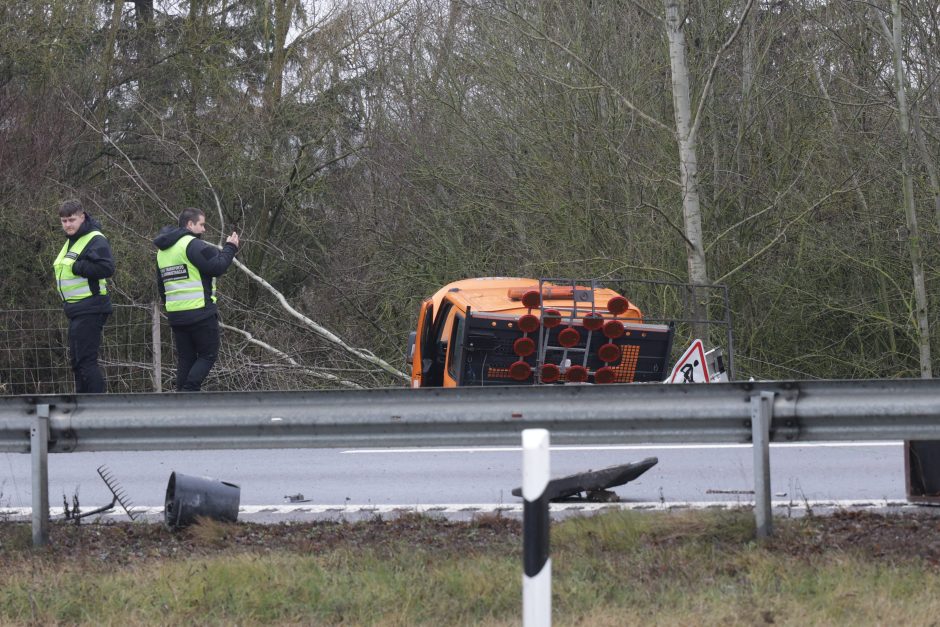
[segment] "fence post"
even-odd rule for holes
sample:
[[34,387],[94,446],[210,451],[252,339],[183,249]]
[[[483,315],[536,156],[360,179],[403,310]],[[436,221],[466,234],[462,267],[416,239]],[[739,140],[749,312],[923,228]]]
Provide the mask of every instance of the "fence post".
[[523,627],[539,627],[551,625],[551,560],[549,556],[549,501],[545,491],[549,482],[550,469],[549,448],[549,432],[544,429],[527,429],[522,431],[523,457],[523,482],[522,491],[524,500],[523,523],[523,547],[524,569],[523,592]]
[[32,468],[32,529],[33,547],[45,546],[49,539],[48,460],[48,446],[50,406],[46,404],[38,404],[36,408],[36,414],[33,426],[30,431],[30,445]]
[[153,383],[155,392],[162,392],[162,364],[160,307],[159,303],[155,301],[152,307],[152,337],[153,371]]
[[772,536],[772,517],[769,450],[770,426],[772,420],[773,410],[774,392],[765,391],[751,396],[751,416],[754,459],[755,503],[756,534],[758,539],[766,538]]

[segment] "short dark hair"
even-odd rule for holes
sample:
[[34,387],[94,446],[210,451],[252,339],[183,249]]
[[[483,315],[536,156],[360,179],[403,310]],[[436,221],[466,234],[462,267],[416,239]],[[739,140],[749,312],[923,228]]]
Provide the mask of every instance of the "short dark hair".
[[185,229],[190,222],[197,222],[199,217],[205,217],[205,213],[200,209],[192,207],[188,207],[183,209],[179,216],[178,222],[178,226]]
[[68,217],[80,213],[84,213],[84,210],[79,200],[75,199],[68,199],[61,204],[58,212],[60,217]]

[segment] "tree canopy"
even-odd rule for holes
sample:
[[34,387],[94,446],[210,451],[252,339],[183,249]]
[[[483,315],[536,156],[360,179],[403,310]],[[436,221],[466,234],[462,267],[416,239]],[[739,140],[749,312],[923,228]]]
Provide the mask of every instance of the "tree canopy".
[[[204,208],[213,241],[237,227],[245,245],[238,259],[305,316],[347,343],[404,371],[405,347],[420,300],[451,280],[473,276],[625,277],[728,284],[738,376],[764,378],[929,376],[937,353],[940,210],[940,11],[934,2],[622,0],[581,2],[510,0],[74,0],[10,0],[0,5],[0,233],[5,242],[0,309],[55,306],[48,265],[61,243],[55,209],[64,198],[76,197],[103,223],[116,256],[115,300],[146,305],[155,299],[152,237],[186,205]],[[397,384],[397,377],[318,334],[285,309],[273,293],[233,267],[220,288],[225,323],[282,352],[276,358],[335,373],[362,386]],[[683,132],[676,95],[685,80],[690,126]],[[689,227],[693,183],[700,230]],[[672,56],[682,43],[684,71]]]

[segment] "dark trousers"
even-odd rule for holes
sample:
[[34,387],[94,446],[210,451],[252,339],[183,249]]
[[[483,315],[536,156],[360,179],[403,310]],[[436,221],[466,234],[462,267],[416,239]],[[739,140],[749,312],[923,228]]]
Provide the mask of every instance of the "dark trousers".
[[98,364],[98,354],[101,342],[103,328],[109,314],[105,313],[77,315],[69,320],[68,335],[70,363],[74,376],[77,393],[105,393],[106,385]]
[[173,326],[172,329],[177,352],[178,364],[176,385],[177,391],[199,391],[204,380],[207,376],[217,358],[219,346],[219,329],[217,316],[213,316],[189,325]]

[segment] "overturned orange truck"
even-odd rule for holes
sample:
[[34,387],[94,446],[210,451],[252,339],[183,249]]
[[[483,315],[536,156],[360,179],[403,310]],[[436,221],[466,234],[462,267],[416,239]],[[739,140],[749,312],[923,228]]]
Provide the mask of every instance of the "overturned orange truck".
[[501,277],[468,279],[450,283],[421,303],[416,330],[410,336],[411,380],[412,387],[578,383],[604,384],[664,381],[668,377],[674,333],[673,324],[645,324],[641,310],[624,296],[593,281],[577,281]]

